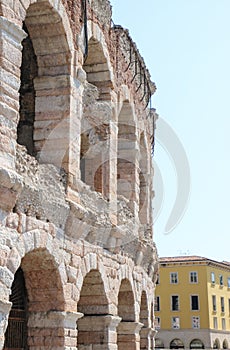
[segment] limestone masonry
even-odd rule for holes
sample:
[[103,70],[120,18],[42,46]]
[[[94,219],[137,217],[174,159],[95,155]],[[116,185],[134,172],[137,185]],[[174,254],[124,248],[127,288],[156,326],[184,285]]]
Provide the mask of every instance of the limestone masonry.
[[113,24],[111,6],[108,0],[0,0],[0,238],[0,349],[61,350],[125,350],[154,349],[154,288],[158,266],[156,248],[153,242],[152,191],[153,174],[152,157],[156,116],[154,109],[148,107],[151,95],[156,91],[142,57],[126,29]]

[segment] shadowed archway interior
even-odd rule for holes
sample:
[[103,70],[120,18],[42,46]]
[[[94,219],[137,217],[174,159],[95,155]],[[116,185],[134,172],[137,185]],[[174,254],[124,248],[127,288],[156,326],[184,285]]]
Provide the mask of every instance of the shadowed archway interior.
[[5,350],[14,349],[28,349],[27,344],[27,321],[28,317],[27,308],[27,291],[26,291],[24,275],[23,271],[20,267],[15,274],[15,275],[11,290],[10,301],[12,303],[12,307],[9,316],[8,322],[8,326],[6,331],[4,348]]

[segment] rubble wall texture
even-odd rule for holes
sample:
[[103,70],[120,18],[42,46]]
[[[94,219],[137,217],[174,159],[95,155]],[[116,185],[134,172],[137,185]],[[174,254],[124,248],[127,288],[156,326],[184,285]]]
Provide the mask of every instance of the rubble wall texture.
[[0,104],[0,349],[14,347],[36,350],[40,349],[119,350],[154,349],[154,286],[158,266],[156,249],[153,238],[152,200],[153,196],[152,184],[153,180],[152,149],[156,116],[153,110],[148,109],[149,100],[155,89],[145,64],[127,30],[112,24],[110,3],[106,0],[0,0],[0,83],[1,87]]

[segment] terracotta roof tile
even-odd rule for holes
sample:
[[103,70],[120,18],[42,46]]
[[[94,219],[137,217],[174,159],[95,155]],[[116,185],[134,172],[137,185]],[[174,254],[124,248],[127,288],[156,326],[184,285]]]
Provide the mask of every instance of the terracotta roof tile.
[[160,257],[159,260],[160,264],[165,263],[173,263],[192,262],[206,262],[214,264],[216,264],[224,266],[228,268],[230,267],[230,262],[226,261],[222,261],[222,262],[211,259],[205,257],[193,255],[192,256],[186,255],[187,256],[182,256],[164,257]]

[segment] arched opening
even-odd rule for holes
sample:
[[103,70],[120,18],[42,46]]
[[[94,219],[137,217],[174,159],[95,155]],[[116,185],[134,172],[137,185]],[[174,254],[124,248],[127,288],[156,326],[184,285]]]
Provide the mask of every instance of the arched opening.
[[88,129],[84,131],[81,135],[80,163],[81,180],[91,187],[93,191],[100,192],[105,198],[109,197],[110,182],[109,184],[110,165],[109,156],[106,151],[109,150],[107,135],[107,127],[103,125],[96,126],[88,125]]
[[111,78],[111,74],[109,70],[107,59],[103,51],[102,43],[95,38],[91,37],[88,43],[88,54],[83,66],[83,68],[87,75],[87,82],[97,87],[99,94],[98,99],[103,101],[107,100],[111,100],[111,96],[110,94],[112,86]]
[[106,101],[111,100],[110,92],[112,87],[111,76],[107,59],[103,50],[102,43],[92,37],[89,41],[88,46],[88,54],[83,66],[87,76],[87,81],[84,86],[83,99],[84,110],[81,122],[80,161],[80,178],[95,191],[99,192],[107,198],[109,197],[111,182],[110,170],[112,159],[110,141],[111,137],[110,124],[112,117],[112,110],[110,105]]
[[107,335],[108,331],[106,323],[106,316],[109,312],[108,305],[108,301],[105,293],[104,286],[99,270],[92,270],[85,276],[80,294],[80,298],[77,307],[79,312],[83,313],[84,316],[78,320],[78,350],[84,350],[89,347],[93,348],[108,343],[108,337]]
[[105,197],[108,197],[109,193],[108,194],[109,184],[109,177],[108,179],[109,172],[109,168],[110,164],[109,161],[106,161],[101,164],[98,167],[95,173],[94,178],[94,187],[95,191],[102,193]]
[[26,147],[28,152],[32,156],[36,156],[39,161],[43,163],[50,163],[68,170],[69,127],[70,105],[70,52],[61,18],[57,12],[47,0],[43,2],[30,5],[26,13],[23,29],[27,34],[27,38],[23,40],[22,45],[21,83],[19,92],[20,112],[20,119],[17,130],[17,139],[18,143]]
[[59,273],[53,257],[44,249],[37,249],[27,254],[22,260],[20,268],[17,271],[12,286],[10,299],[13,303],[9,318],[9,323],[5,337],[5,349],[19,349],[28,349],[32,346],[37,347],[41,350],[47,349],[47,344],[53,347],[64,346],[65,341],[64,336],[65,331],[64,326],[61,322],[63,317],[62,312],[64,309],[65,304],[62,285]]
[[200,339],[193,339],[190,343],[190,349],[204,349],[205,347],[203,343]]
[[125,280],[122,280],[118,296],[118,316],[122,318],[122,322],[134,322],[135,320],[134,301],[134,297],[132,287],[128,279],[123,279]]
[[137,158],[137,146],[136,127],[133,118],[134,118],[132,108],[128,102],[124,102],[124,103],[118,118],[118,139],[117,162],[117,196],[124,196],[129,202],[130,209],[134,212],[137,210],[137,204],[139,200],[139,196],[138,187],[139,186]]
[[223,349],[228,349],[229,348],[228,343],[229,342],[225,339],[224,338],[223,345]]
[[21,76],[21,83],[19,92],[20,96],[19,98],[20,108],[19,112],[20,118],[17,129],[17,142],[22,145],[26,147],[27,151],[31,156],[35,156],[34,137],[35,106],[35,99],[34,78],[38,76],[38,71],[37,58],[34,51],[33,45],[26,26],[24,22],[23,27],[24,31],[27,33],[27,37],[22,41],[22,53]]
[[182,349],[184,348],[184,344],[183,343],[180,339],[177,338],[173,339],[170,343],[170,349]]
[[136,349],[135,324],[135,316],[134,301],[134,297],[132,287],[128,279],[122,280],[118,296],[118,316],[121,317],[121,321],[117,328],[117,340],[118,350],[122,350],[126,348],[132,350]]
[[149,199],[148,190],[148,183],[147,179],[148,169],[148,161],[147,156],[148,158],[147,151],[144,136],[144,132],[141,133],[140,142],[140,149],[139,170],[139,187],[140,185],[139,192],[139,219],[141,224],[147,224],[148,222],[148,197]]
[[164,349],[164,343],[162,339],[158,338],[156,338],[155,341],[155,348],[158,349]]
[[142,350],[151,348],[150,347],[149,326],[149,317],[148,306],[147,295],[145,291],[143,291],[142,294],[141,298],[140,315],[140,321],[143,325],[143,327],[140,332],[140,349]]
[[13,283],[11,289],[10,302],[12,302],[12,307],[10,312],[8,321],[8,325],[5,336],[5,340],[4,349],[28,349],[27,342],[27,322],[28,318],[27,305],[27,293],[25,285],[25,281],[23,272],[21,268],[16,271]]
[[213,349],[220,349],[220,342],[218,338],[216,338],[213,344]]

